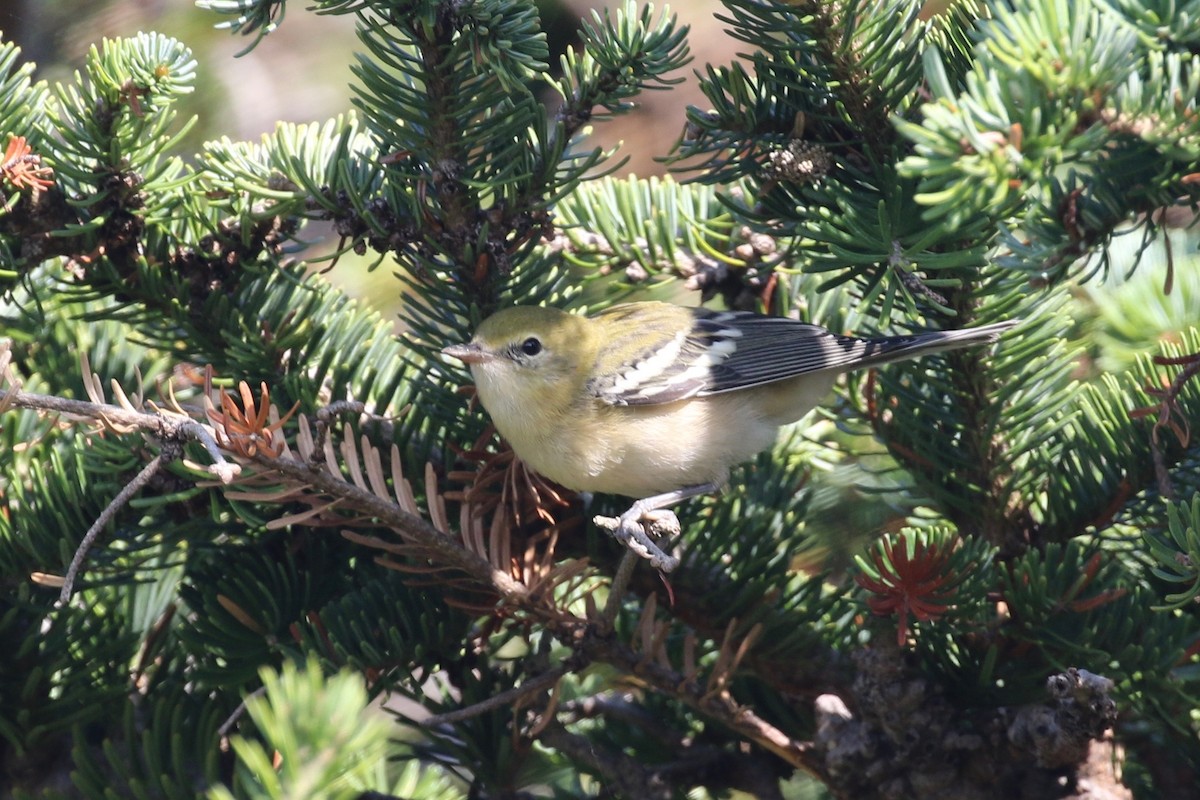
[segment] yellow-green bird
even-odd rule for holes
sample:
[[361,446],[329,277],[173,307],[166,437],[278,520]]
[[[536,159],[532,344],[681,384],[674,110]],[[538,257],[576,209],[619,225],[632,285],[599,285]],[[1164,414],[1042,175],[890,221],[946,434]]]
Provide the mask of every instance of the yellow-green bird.
[[[645,541],[640,520],[685,498],[717,490],[727,479],[730,467],[773,445],[779,427],[800,419],[829,393],[839,373],[938,352],[994,342],[1015,320],[973,328],[877,338],[842,337],[816,325],[743,311],[719,311],[654,302],[620,304],[588,317],[544,307],[512,307],[483,320],[469,343],[448,346],[442,352],[469,365],[482,404],[517,455],[536,472],[568,488],[639,498],[621,518],[617,538]],[[669,571],[677,562],[659,551],[656,565]]]

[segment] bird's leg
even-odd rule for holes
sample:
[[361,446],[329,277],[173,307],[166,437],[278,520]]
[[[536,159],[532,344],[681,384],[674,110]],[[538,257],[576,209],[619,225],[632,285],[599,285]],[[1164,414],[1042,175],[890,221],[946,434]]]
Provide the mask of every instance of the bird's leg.
[[680,525],[675,514],[667,508],[689,498],[716,491],[718,487],[714,482],[687,487],[635,501],[630,508],[617,519],[602,517],[595,517],[596,524],[610,531],[615,538],[635,553],[650,561],[651,566],[668,574],[679,565],[679,559],[664,552],[651,538],[651,534],[658,538],[676,535],[680,532]]

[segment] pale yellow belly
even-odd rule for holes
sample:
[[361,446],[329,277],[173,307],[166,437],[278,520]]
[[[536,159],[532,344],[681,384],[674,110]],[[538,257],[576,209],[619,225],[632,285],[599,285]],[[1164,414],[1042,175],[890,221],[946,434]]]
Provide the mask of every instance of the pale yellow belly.
[[518,455],[537,472],[570,489],[642,498],[688,486],[710,483],[723,484],[731,467],[774,445],[778,427],[797,420],[830,391],[835,375],[809,375],[800,380],[782,382],[748,392],[738,391],[658,405],[614,407],[596,402],[590,413],[569,413],[552,425],[527,414],[508,414],[510,424],[499,429]]
[[[773,445],[778,427],[756,417],[732,394],[654,406],[604,408],[593,425],[577,425],[546,443],[550,446],[532,448],[531,457],[522,456],[537,472],[575,490],[643,497],[691,485],[725,482],[730,466],[752,458],[756,453]],[[620,430],[620,435],[605,436],[605,431]],[[520,456],[522,448],[513,443]]]

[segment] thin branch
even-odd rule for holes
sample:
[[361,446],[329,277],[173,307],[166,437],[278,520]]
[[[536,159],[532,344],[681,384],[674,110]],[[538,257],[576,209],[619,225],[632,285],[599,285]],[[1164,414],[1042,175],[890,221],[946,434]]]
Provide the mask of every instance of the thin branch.
[[[524,598],[528,593],[527,588],[502,571],[493,569],[486,560],[466,550],[453,538],[424,519],[351,484],[316,466],[285,457],[274,458],[260,453],[250,461],[326,494],[348,501],[349,505],[369,513],[385,525],[408,535],[418,544],[434,552],[445,562],[462,570],[510,600]],[[199,441],[216,462],[206,468],[227,485],[242,471],[242,466],[227,460],[222,454],[212,429],[185,416],[166,412],[146,413],[114,405],[75,400],[14,390],[0,393],[0,405],[61,414],[100,422],[109,428],[127,430],[142,429],[164,442]]]
[[602,614],[601,623],[605,630],[611,630],[621,607],[623,598],[627,589],[635,567],[639,561],[640,556],[631,549],[626,548],[611,583],[608,597]]
[[344,400],[330,403],[318,410],[316,416],[316,430],[317,434],[314,438],[315,445],[314,450],[314,459],[318,462],[322,461],[325,446],[331,426],[338,416],[344,413],[362,414],[365,410],[365,404],[358,401],[348,401]]
[[712,791],[724,788],[735,789],[758,800],[785,800],[779,785],[781,772],[778,763],[771,763],[771,757],[759,751],[733,752],[717,747],[690,744],[678,760],[655,766],[655,774],[674,784],[683,784],[679,788],[702,786]]
[[608,692],[568,701],[562,704],[560,712],[568,723],[580,720],[600,717],[619,720],[628,726],[635,728],[673,750],[680,751],[683,747],[684,735],[667,724],[663,716],[652,713],[645,707],[636,703],[632,692]]
[[120,406],[82,401],[15,390],[0,391],[0,407],[20,408],[68,415],[72,417],[97,421],[109,428],[145,430],[163,442],[197,441],[204,447],[214,462],[205,468],[227,485],[241,471],[238,465],[228,461],[221,452],[211,429],[187,417],[165,412],[148,413],[131,410]]
[[511,704],[526,696],[543,690],[553,685],[572,670],[568,665],[562,665],[527,680],[519,686],[504,691],[477,703],[452,711],[431,716],[420,722],[423,727],[433,727],[458,722],[478,716],[499,707]]
[[265,695],[267,690],[265,686],[260,686],[244,698],[220,727],[217,732],[218,739],[225,740],[240,717],[247,711],[247,701]]
[[1182,424],[1178,425],[1173,422],[1172,414],[1178,411],[1178,400],[1186,383],[1200,373],[1200,354],[1192,354],[1179,358],[1171,358],[1159,357],[1153,360],[1159,364],[1182,365],[1183,369],[1176,375],[1167,389],[1150,391],[1151,394],[1162,398],[1159,407],[1159,413],[1153,427],[1151,439],[1152,454],[1158,488],[1161,495],[1168,500],[1175,500],[1175,495],[1166,461],[1165,455],[1160,444],[1160,432],[1165,429],[1172,428],[1182,447],[1187,447],[1190,431],[1186,417],[1181,416]]
[[670,800],[674,795],[673,788],[639,761],[619,751],[603,747],[595,741],[569,731],[560,722],[552,721],[541,733],[539,737],[545,744],[565,754],[576,762],[584,765],[601,776],[615,791],[616,796],[649,800]]
[[172,447],[155,456],[118,494],[101,513],[83,537],[73,556],[64,579],[58,602],[60,607],[68,603],[73,592],[74,583],[92,546],[100,533],[116,514],[123,507],[161,470],[163,466],[178,457],[177,447]]
[[[649,733],[676,754],[675,760],[650,765],[640,764],[640,783],[655,788],[663,786],[677,794],[696,786],[733,788],[763,800],[782,800],[783,796],[779,788],[779,776],[786,772],[774,758],[760,750],[732,752],[719,746],[701,744],[659,724],[661,720],[650,714],[643,708],[614,697],[594,697],[568,704],[563,709],[576,718],[602,716],[618,718],[644,732]],[[561,739],[553,732],[550,737],[555,743],[570,746],[582,739],[595,750],[595,745],[577,734],[571,742]],[[609,753],[599,753],[597,760],[604,766],[621,767]],[[651,796],[643,792],[624,796]],[[604,771],[603,775],[612,779],[610,772]]]
[[793,766],[815,776],[821,776],[820,766],[811,743],[793,739],[746,707],[738,705],[727,692],[709,693],[682,674],[645,658],[643,654],[614,639],[595,635],[577,637],[576,651],[591,660],[608,664],[637,677],[664,694],[674,698],[727,727]]

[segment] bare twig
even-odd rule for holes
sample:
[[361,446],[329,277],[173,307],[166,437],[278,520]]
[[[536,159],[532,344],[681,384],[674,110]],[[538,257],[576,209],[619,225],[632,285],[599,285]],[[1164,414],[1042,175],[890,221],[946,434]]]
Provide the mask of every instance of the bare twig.
[[759,800],[785,800],[779,785],[780,774],[779,763],[771,763],[771,757],[760,751],[748,751],[731,752],[721,747],[689,745],[677,760],[656,766],[655,774],[682,789],[701,785],[711,791],[723,788],[735,789]]
[[589,659],[611,665],[629,674],[638,676],[643,682],[672,697],[727,727],[793,766],[813,775],[820,775],[818,761],[810,743],[793,739],[746,707],[740,706],[727,692],[709,693],[679,672],[649,660],[629,646],[611,639],[597,636],[579,637],[576,650]]
[[643,783],[668,785],[677,795],[694,786],[735,788],[761,800],[782,800],[778,777],[787,771],[771,756],[761,750],[730,750],[720,746],[704,745],[662,724],[663,720],[622,696],[610,693],[565,703],[562,710],[571,718],[577,719],[601,716],[619,719],[656,739],[676,755],[674,760],[641,767],[645,772]]
[[589,768],[604,778],[605,782],[614,789],[616,796],[649,800],[668,800],[674,796],[673,788],[639,761],[619,751],[603,747],[596,742],[578,734],[571,733],[562,724],[555,721],[547,725],[539,737],[543,742]]
[[1160,440],[1160,433],[1165,430],[1172,431],[1182,447],[1187,448],[1191,432],[1188,418],[1181,413],[1178,402],[1186,383],[1200,373],[1200,352],[1178,357],[1157,356],[1152,360],[1158,365],[1183,367],[1166,389],[1148,388],[1146,393],[1161,400],[1158,405],[1135,409],[1129,413],[1131,417],[1137,418],[1157,412],[1151,436],[1152,457],[1159,492],[1166,500],[1175,500],[1175,495]]
[[944,307],[948,305],[947,298],[933,290],[923,282],[919,276],[910,271],[911,261],[904,253],[902,243],[896,239],[892,241],[892,252],[888,259],[888,265],[899,278],[903,286],[913,295],[925,297],[937,304]]
[[629,692],[608,692],[568,701],[562,704],[561,712],[566,723],[579,720],[601,717],[619,720],[675,750],[682,748],[684,735],[667,724],[665,717],[650,712],[646,707],[635,702],[633,694]]
[[543,690],[553,685],[572,669],[568,665],[562,665],[530,678],[519,686],[504,691],[477,703],[452,711],[430,716],[421,722],[422,727],[431,727],[458,722],[478,716],[499,707],[511,704],[524,697]]
[[121,406],[76,400],[15,390],[0,392],[0,407],[10,407],[62,414],[99,422],[109,427],[115,426],[146,431],[162,441],[198,441],[206,450],[214,461],[205,468],[227,485],[241,471],[239,466],[225,459],[210,428],[186,417],[165,412],[149,413],[130,410]]
[[316,417],[316,432],[314,454],[314,458],[317,462],[321,461],[331,425],[338,415],[345,413],[363,414],[366,405],[358,401],[335,401],[318,410]]
[[65,605],[71,599],[74,583],[91,548],[102,530],[121,508],[157,474],[164,465],[178,457],[178,448],[171,448],[171,453],[166,447],[163,452],[156,456],[122,489],[97,518],[82,539],[73,556],[65,576],[58,602],[60,606]]
[[265,695],[266,691],[266,686],[261,686],[249,694],[244,698],[220,727],[217,732],[218,738],[223,740],[228,736],[233,727],[240,718],[247,710],[247,701]]
[[639,555],[631,549],[626,549],[611,582],[609,593],[602,614],[601,623],[607,631],[611,629],[622,604],[623,597],[627,589],[634,570],[639,560]]

